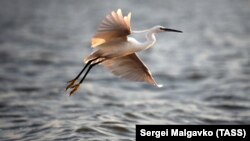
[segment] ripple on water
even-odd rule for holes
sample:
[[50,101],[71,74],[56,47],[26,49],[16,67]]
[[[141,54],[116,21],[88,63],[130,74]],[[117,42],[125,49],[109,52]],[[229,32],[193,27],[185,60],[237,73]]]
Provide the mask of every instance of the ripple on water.
[[186,79],[196,81],[205,79],[207,76],[201,73],[195,72],[193,72],[189,74],[186,76]]
[[122,124],[122,122],[116,121],[106,121],[102,122],[102,124]]
[[133,134],[133,130],[128,130],[130,129],[126,126],[121,124],[101,124],[99,127],[103,128],[101,129],[103,130],[110,133],[110,134],[114,134],[124,136],[131,136]]
[[55,63],[51,60],[42,60],[36,59],[38,60],[32,60],[32,64],[33,63],[40,66],[45,66]]
[[19,114],[10,114],[6,113],[4,114],[0,114],[0,118],[19,118],[23,116]]
[[100,132],[94,128],[89,127],[85,126],[84,126],[82,127],[81,127],[75,130],[75,132],[80,133],[88,134],[95,135],[100,135],[104,134]]
[[111,102],[108,102],[103,104],[105,105],[103,106],[108,107],[125,107],[124,104]]
[[134,113],[130,112],[126,112],[124,113],[125,117],[129,118],[131,120],[140,119],[144,119],[143,115],[140,114],[135,112]]
[[239,101],[248,101],[250,100],[245,97],[243,97],[235,95],[212,95],[214,96],[209,96],[204,98],[205,101],[220,101],[224,100]]
[[18,87],[14,88],[15,91],[20,92],[36,92],[41,90],[43,88],[31,86],[21,86],[23,87]]
[[232,103],[221,103],[223,104],[219,104],[209,105],[212,107],[224,110],[237,111],[241,111],[250,110],[250,108],[246,106],[238,104]]
[[233,124],[229,122],[232,122],[230,121],[222,120],[218,119],[214,119],[207,117],[202,118],[198,119],[203,122],[201,123],[212,124]]
[[93,139],[94,140],[96,136],[97,138],[95,139],[99,139],[103,137],[109,137],[113,135],[109,132],[103,129],[104,128],[96,127],[92,126],[92,127],[87,126],[83,126],[81,127],[76,129],[75,132],[82,135],[85,138],[89,140],[89,139]]

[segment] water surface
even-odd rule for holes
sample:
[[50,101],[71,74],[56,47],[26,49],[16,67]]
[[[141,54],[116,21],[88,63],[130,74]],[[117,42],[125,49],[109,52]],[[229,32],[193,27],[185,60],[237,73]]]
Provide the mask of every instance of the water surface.
[[[153,1],[113,1],[109,0],[102,2],[96,0],[88,1],[52,1],[45,0],[41,1],[0,1],[0,8],[0,133],[0,140],[113,140],[135,140],[135,124],[250,124],[250,16],[249,1],[243,0],[224,0],[218,1],[214,0],[206,1],[195,0],[185,1],[180,0],[170,1],[163,0]],[[119,79],[100,66],[93,69],[75,96],[68,97],[64,90],[67,81],[73,78],[81,69],[83,65],[82,61],[91,51],[89,42],[102,18],[109,12],[122,7],[125,13],[132,11],[132,29],[138,30],[151,27],[155,25],[162,25],[184,31],[184,34],[171,33],[158,35],[156,47],[138,54],[150,69],[157,82],[164,85],[163,89],[141,83],[131,82]]]

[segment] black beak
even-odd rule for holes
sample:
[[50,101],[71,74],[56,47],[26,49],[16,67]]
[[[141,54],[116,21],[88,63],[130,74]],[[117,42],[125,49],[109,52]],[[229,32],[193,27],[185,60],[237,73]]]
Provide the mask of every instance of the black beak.
[[160,28],[161,30],[171,32],[177,32],[182,33],[182,31],[173,29],[165,28]]

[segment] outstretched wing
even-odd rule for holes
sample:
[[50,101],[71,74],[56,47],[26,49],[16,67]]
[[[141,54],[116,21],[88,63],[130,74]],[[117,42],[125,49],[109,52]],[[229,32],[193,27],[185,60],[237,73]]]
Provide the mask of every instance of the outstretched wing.
[[150,71],[148,69],[143,63],[137,56],[135,53],[131,54],[126,56],[113,59],[104,61],[105,62],[101,63],[106,68],[111,71],[114,75],[118,76],[127,80],[142,82],[146,82],[153,85],[157,85],[158,86],[154,79],[153,78]]
[[111,14],[107,15],[105,19],[100,24],[96,34],[93,36],[91,45],[93,46],[91,47],[95,47],[107,42],[117,39],[122,39],[126,40],[128,35],[131,33],[130,22],[131,17],[131,13],[130,12],[127,16],[123,17],[121,9],[118,9],[117,12],[112,11]]

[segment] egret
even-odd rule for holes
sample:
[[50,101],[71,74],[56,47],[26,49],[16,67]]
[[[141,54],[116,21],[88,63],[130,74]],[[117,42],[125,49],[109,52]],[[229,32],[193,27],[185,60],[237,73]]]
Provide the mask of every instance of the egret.
[[[80,72],[75,78],[68,82],[66,90],[71,89],[69,96],[76,92],[80,85],[84,80],[91,69],[98,64],[102,65],[109,70],[115,75],[130,81],[145,82],[149,84],[154,85],[160,87],[156,82],[152,76],[150,71],[139,58],[136,53],[147,49],[153,46],[156,42],[155,34],[163,32],[183,32],[178,30],[168,28],[161,26],[155,26],[149,29],[144,30],[140,31],[132,31],[130,22],[131,18],[131,13],[124,17],[120,8],[116,12],[114,11],[107,15],[105,19],[101,23],[98,28],[97,33],[93,37],[91,41],[91,46],[95,49],[89,56],[85,58],[84,62],[86,64]],[[146,41],[141,43],[134,38],[127,36],[132,35],[138,33],[145,33]],[[75,84],[78,79],[85,70],[86,71],[81,80],[76,84]]]

